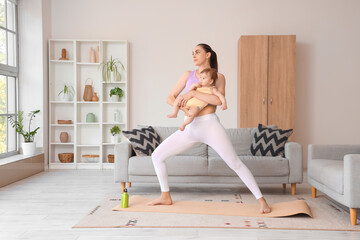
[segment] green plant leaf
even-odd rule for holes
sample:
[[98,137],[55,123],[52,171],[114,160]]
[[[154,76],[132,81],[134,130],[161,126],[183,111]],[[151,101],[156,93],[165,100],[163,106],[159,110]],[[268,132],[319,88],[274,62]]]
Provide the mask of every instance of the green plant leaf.
[[121,131],[120,128],[116,125],[114,126],[110,129],[110,131],[113,137],[114,136],[117,134],[120,134]]
[[114,87],[114,88],[110,90],[110,97],[114,95],[116,95],[120,97],[120,99],[123,95],[123,91],[122,89],[118,87]]
[[122,71],[125,71],[125,68],[123,64],[118,58],[113,58],[111,55],[110,60],[106,60],[101,63],[99,67],[101,67],[102,71],[103,79],[105,82],[109,79],[111,78],[111,72],[114,72],[116,77],[119,77],[120,81],[121,79],[121,74],[119,70],[118,71],[119,67]]
[[16,115],[14,120],[12,117],[8,117],[8,119],[12,127],[15,128],[15,131],[24,137],[24,142],[33,142],[33,139],[35,135],[40,128],[41,127],[37,127],[35,130],[31,131],[30,128],[32,119],[35,118],[35,114],[39,113],[41,111],[39,110],[35,110],[33,111],[29,111],[31,112],[27,115],[30,117],[29,124],[29,131],[25,131],[24,129],[23,120],[24,120],[23,115],[24,112],[22,111],[18,111],[17,116]]

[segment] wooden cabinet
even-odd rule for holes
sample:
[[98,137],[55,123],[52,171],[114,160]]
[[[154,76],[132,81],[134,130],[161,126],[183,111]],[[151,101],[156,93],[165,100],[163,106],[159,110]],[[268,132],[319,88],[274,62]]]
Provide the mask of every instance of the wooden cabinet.
[[272,36],[264,35],[259,36],[253,35],[251,36],[241,36],[238,45],[238,55],[239,59],[238,64],[238,127],[255,127],[260,123],[267,125],[274,124],[283,129],[295,128],[295,51],[296,35],[276,35]]

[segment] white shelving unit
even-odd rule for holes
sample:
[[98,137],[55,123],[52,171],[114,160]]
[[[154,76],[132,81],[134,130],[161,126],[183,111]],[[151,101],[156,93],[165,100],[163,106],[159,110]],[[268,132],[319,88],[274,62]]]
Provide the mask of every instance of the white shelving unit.
[[[96,169],[113,168],[113,163],[108,163],[108,154],[114,154],[114,143],[111,143],[111,138],[110,129],[116,125],[122,130],[128,130],[129,114],[129,97],[128,99],[129,86],[128,65],[129,67],[128,50],[128,42],[119,40],[93,40],[61,39],[49,39],[49,46],[49,162],[49,169]],[[121,76],[121,81],[108,82],[103,80],[100,63],[111,58],[119,58],[125,67],[125,71],[120,70]],[[93,89],[99,98],[99,102],[90,102],[82,100],[85,87],[85,81],[89,78],[93,79]],[[63,88],[64,84],[70,85],[74,88],[75,92],[73,101],[65,102],[61,100],[58,94]],[[116,86],[122,88],[124,95],[119,102],[111,102],[109,94],[111,89]],[[74,153],[74,163],[60,163],[58,156],[59,153]],[[99,63],[90,63],[90,48],[96,49],[99,46]],[[99,160],[96,162],[85,162],[82,155],[88,155],[93,154],[99,155]],[[96,123],[86,123],[86,114],[93,113],[96,119]],[[64,143],[60,142],[60,132],[67,132],[69,136],[68,142]],[[62,48],[65,48],[68,60],[60,60]],[[114,117],[114,111],[120,112],[120,122],[115,122]],[[57,120],[72,120],[72,124],[58,124]]]

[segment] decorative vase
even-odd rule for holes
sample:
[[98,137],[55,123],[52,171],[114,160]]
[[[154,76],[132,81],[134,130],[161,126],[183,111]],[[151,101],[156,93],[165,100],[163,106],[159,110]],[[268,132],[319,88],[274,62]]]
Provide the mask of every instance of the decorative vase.
[[112,135],[111,138],[111,142],[117,144],[115,143],[119,143],[119,139],[118,134],[114,134],[116,135]]
[[[87,78],[85,82],[85,87],[83,97],[84,101],[92,101],[93,91],[93,81],[91,78]],[[89,79],[90,80],[91,80],[91,85],[87,83]]]
[[111,97],[111,101],[114,102],[119,102],[120,101],[120,97],[116,95],[112,95]]
[[66,132],[61,132],[60,135],[60,142],[64,143],[68,142],[68,133]]
[[99,63],[100,61],[99,54],[100,56],[99,50],[100,52],[99,47],[98,45],[96,48],[95,55],[95,59],[96,63]]
[[92,101],[99,101],[99,97],[98,97],[96,92],[95,91],[92,97]]
[[95,116],[96,115],[92,113],[88,113],[86,116],[86,122],[91,123],[91,122],[95,122],[96,121]]
[[114,122],[121,122],[120,116],[120,112],[117,110],[115,110],[114,113]]
[[36,149],[36,143],[34,142],[23,142],[22,145],[23,155],[35,155]]
[[96,57],[95,52],[93,48],[90,48],[89,56],[90,58],[90,63],[95,63],[96,61]]

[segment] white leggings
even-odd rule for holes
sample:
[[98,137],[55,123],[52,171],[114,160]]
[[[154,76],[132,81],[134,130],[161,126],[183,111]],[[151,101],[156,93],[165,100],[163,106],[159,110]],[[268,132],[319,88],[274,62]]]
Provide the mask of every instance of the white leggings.
[[230,168],[234,170],[241,179],[250,190],[257,200],[263,196],[252,174],[249,170],[238,157],[229,138],[228,137],[216,114],[214,113],[196,117],[191,124],[187,125],[184,131],[177,131],[162,142],[152,154],[152,159],[162,192],[169,192],[168,175],[165,160],[174,155],[181,153],[190,148],[197,143],[201,142],[206,144],[213,148],[226,163]]

